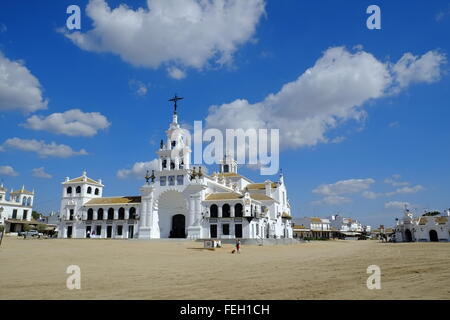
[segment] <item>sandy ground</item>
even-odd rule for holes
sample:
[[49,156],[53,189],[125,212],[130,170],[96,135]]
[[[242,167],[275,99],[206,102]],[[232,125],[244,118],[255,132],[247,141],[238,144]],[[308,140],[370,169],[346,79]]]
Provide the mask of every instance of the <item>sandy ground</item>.
[[[320,241],[288,246],[244,246],[241,255],[231,254],[231,245],[213,251],[202,249],[202,243],[186,241],[92,240],[70,240],[64,239],[26,240],[7,237],[0,248],[0,299],[450,299],[450,243],[420,243],[386,244],[375,241]],[[78,265],[81,269],[81,290],[66,289],[66,268],[70,265]],[[381,268],[381,290],[370,290],[366,288],[367,266],[376,264]]]

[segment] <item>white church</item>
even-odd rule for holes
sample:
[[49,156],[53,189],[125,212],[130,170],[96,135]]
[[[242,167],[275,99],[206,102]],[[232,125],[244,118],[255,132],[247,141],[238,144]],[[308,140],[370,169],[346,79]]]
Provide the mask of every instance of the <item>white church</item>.
[[282,174],[276,182],[268,180],[257,183],[239,174],[237,161],[226,155],[219,165],[218,172],[209,175],[202,171],[201,167],[190,167],[191,150],[187,145],[177,120],[176,103],[176,98],[172,122],[166,132],[167,140],[161,142],[160,148],[157,152],[159,169],[146,174],[146,182],[140,189],[140,195],[132,196],[103,197],[104,186],[101,180],[90,179],[85,172],[79,177],[72,179],[66,178],[63,185],[60,214],[59,238],[134,238],[145,239],[168,238],[211,239],[234,239],[293,238],[291,211],[287,196],[287,191]]
[[443,214],[432,216],[424,216],[414,217],[410,210],[405,207],[404,214],[401,219],[396,219],[395,234],[395,242],[450,242],[450,208]]

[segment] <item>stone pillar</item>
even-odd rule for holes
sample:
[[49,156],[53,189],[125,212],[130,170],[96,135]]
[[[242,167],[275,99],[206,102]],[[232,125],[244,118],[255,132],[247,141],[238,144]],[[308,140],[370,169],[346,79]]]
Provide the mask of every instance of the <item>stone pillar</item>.
[[125,217],[124,215],[125,220],[128,220],[129,218],[129,208],[125,208]]
[[234,218],[235,216],[235,209],[234,205],[230,205],[230,217]]
[[97,220],[98,218],[97,210],[93,210],[93,220]]
[[195,210],[196,212],[195,203],[195,199],[193,195],[191,195],[189,199],[189,222],[188,226],[193,226],[195,221]]
[[200,194],[196,194],[194,197],[195,211],[194,221],[195,225],[199,226],[201,222],[202,217],[201,214],[201,198]]
[[114,213],[113,218],[114,220],[118,220],[118,210],[114,209]]
[[218,217],[221,218],[222,216],[222,206],[220,205],[218,205]]
[[141,194],[141,200],[139,225],[138,238],[142,239],[159,238],[159,229],[156,224],[157,220],[154,216],[153,208],[154,194],[154,188],[153,184],[146,184],[140,188]]

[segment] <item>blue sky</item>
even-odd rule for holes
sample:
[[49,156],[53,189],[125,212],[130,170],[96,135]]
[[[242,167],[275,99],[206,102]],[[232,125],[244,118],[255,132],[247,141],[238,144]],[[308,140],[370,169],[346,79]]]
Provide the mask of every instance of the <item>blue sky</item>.
[[[100,14],[105,3],[113,10],[126,1],[99,0],[91,1],[91,13],[85,12],[89,1],[21,1],[2,1],[0,13],[0,121],[1,130],[0,177],[9,189],[25,186],[36,191],[35,209],[45,213],[58,209],[62,182],[66,176],[78,177],[85,168],[91,178],[101,178],[106,186],[105,195],[135,195],[143,181],[135,176],[140,172],[126,171],[119,177],[118,170],[131,170],[136,162],[151,162],[171,118],[171,106],[166,100],[176,92],[184,97],[179,109],[180,120],[187,125],[206,118],[224,128],[230,123],[230,105],[238,109],[245,121],[264,122],[282,126],[280,159],[294,216],[325,216],[338,212],[372,225],[391,224],[400,213],[401,203],[408,203],[417,211],[449,208],[450,174],[449,121],[450,81],[446,59],[450,50],[450,1],[274,1],[252,0],[246,4],[230,3],[230,12],[219,12],[217,18],[211,18],[208,12],[202,12],[203,23],[194,28],[184,27],[182,19],[170,16],[175,22],[169,25],[160,23],[148,14],[147,1],[127,1],[128,5],[104,21]],[[171,14],[189,15],[197,1],[169,2],[164,5],[155,0],[149,3]],[[67,16],[66,9],[72,3],[81,7],[81,29],[77,37],[65,28]],[[366,7],[376,3],[381,9],[381,30],[369,30],[366,26]],[[71,115],[78,121],[72,131],[46,117],[75,109],[81,110]],[[255,180],[262,180],[258,171],[243,167],[239,170]],[[253,116],[246,113],[269,107],[273,114]],[[133,23],[135,17],[147,19],[148,25],[136,27]],[[289,82],[292,88],[287,94],[279,91]],[[293,117],[274,120],[279,114],[290,113]],[[267,97],[272,94],[281,102],[271,102]],[[313,72],[312,80],[304,72],[309,69]],[[218,112],[210,110],[213,105],[218,106]]]

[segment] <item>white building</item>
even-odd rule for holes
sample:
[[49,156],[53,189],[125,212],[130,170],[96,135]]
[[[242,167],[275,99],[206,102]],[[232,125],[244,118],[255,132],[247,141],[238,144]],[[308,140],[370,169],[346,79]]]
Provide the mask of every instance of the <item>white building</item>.
[[73,179],[66,178],[62,185],[62,197],[60,210],[61,222],[59,228],[59,237],[85,238],[89,235],[102,238],[139,238],[143,239],[162,238],[219,238],[223,239],[244,238],[292,238],[291,215],[290,207],[287,197],[287,191],[282,174],[277,182],[267,180],[257,184],[238,173],[237,162],[230,157],[224,157],[217,172],[210,175],[205,174],[201,168],[191,167],[191,151],[187,144],[186,138],[178,123],[175,110],[172,122],[166,132],[166,141],[161,141],[160,149],[157,151],[159,168],[145,177],[147,181],[140,189],[140,196],[103,197],[103,185],[101,180],[94,180],[88,177],[85,171],[80,177]]
[[424,216],[414,217],[412,213],[405,207],[403,218],[397,220],[395,231],[395,242],[404,242],[421,241],[425,242],[432,241],[439,241],[446,242],[450,241],[450,209],[443,214],[436,216]]
[[0,224],[4,224],[6,227],[6,232],[15,232],[22,231],[22,226],[24,222],[32,220],[32,209],[34,197],[34,191],[29,191],[25,190],[24,186],[19,190],[11,190],[9,193],[9,197],[7,198],[7,190],[2,183],[0,186]]
[[326,218],[312,217],[304,217],[302,218],[297,218],[293,219],[294,223],[293,230],[297,237],[301,238],[326,239],[330,238],[331,229],[330,220]]

